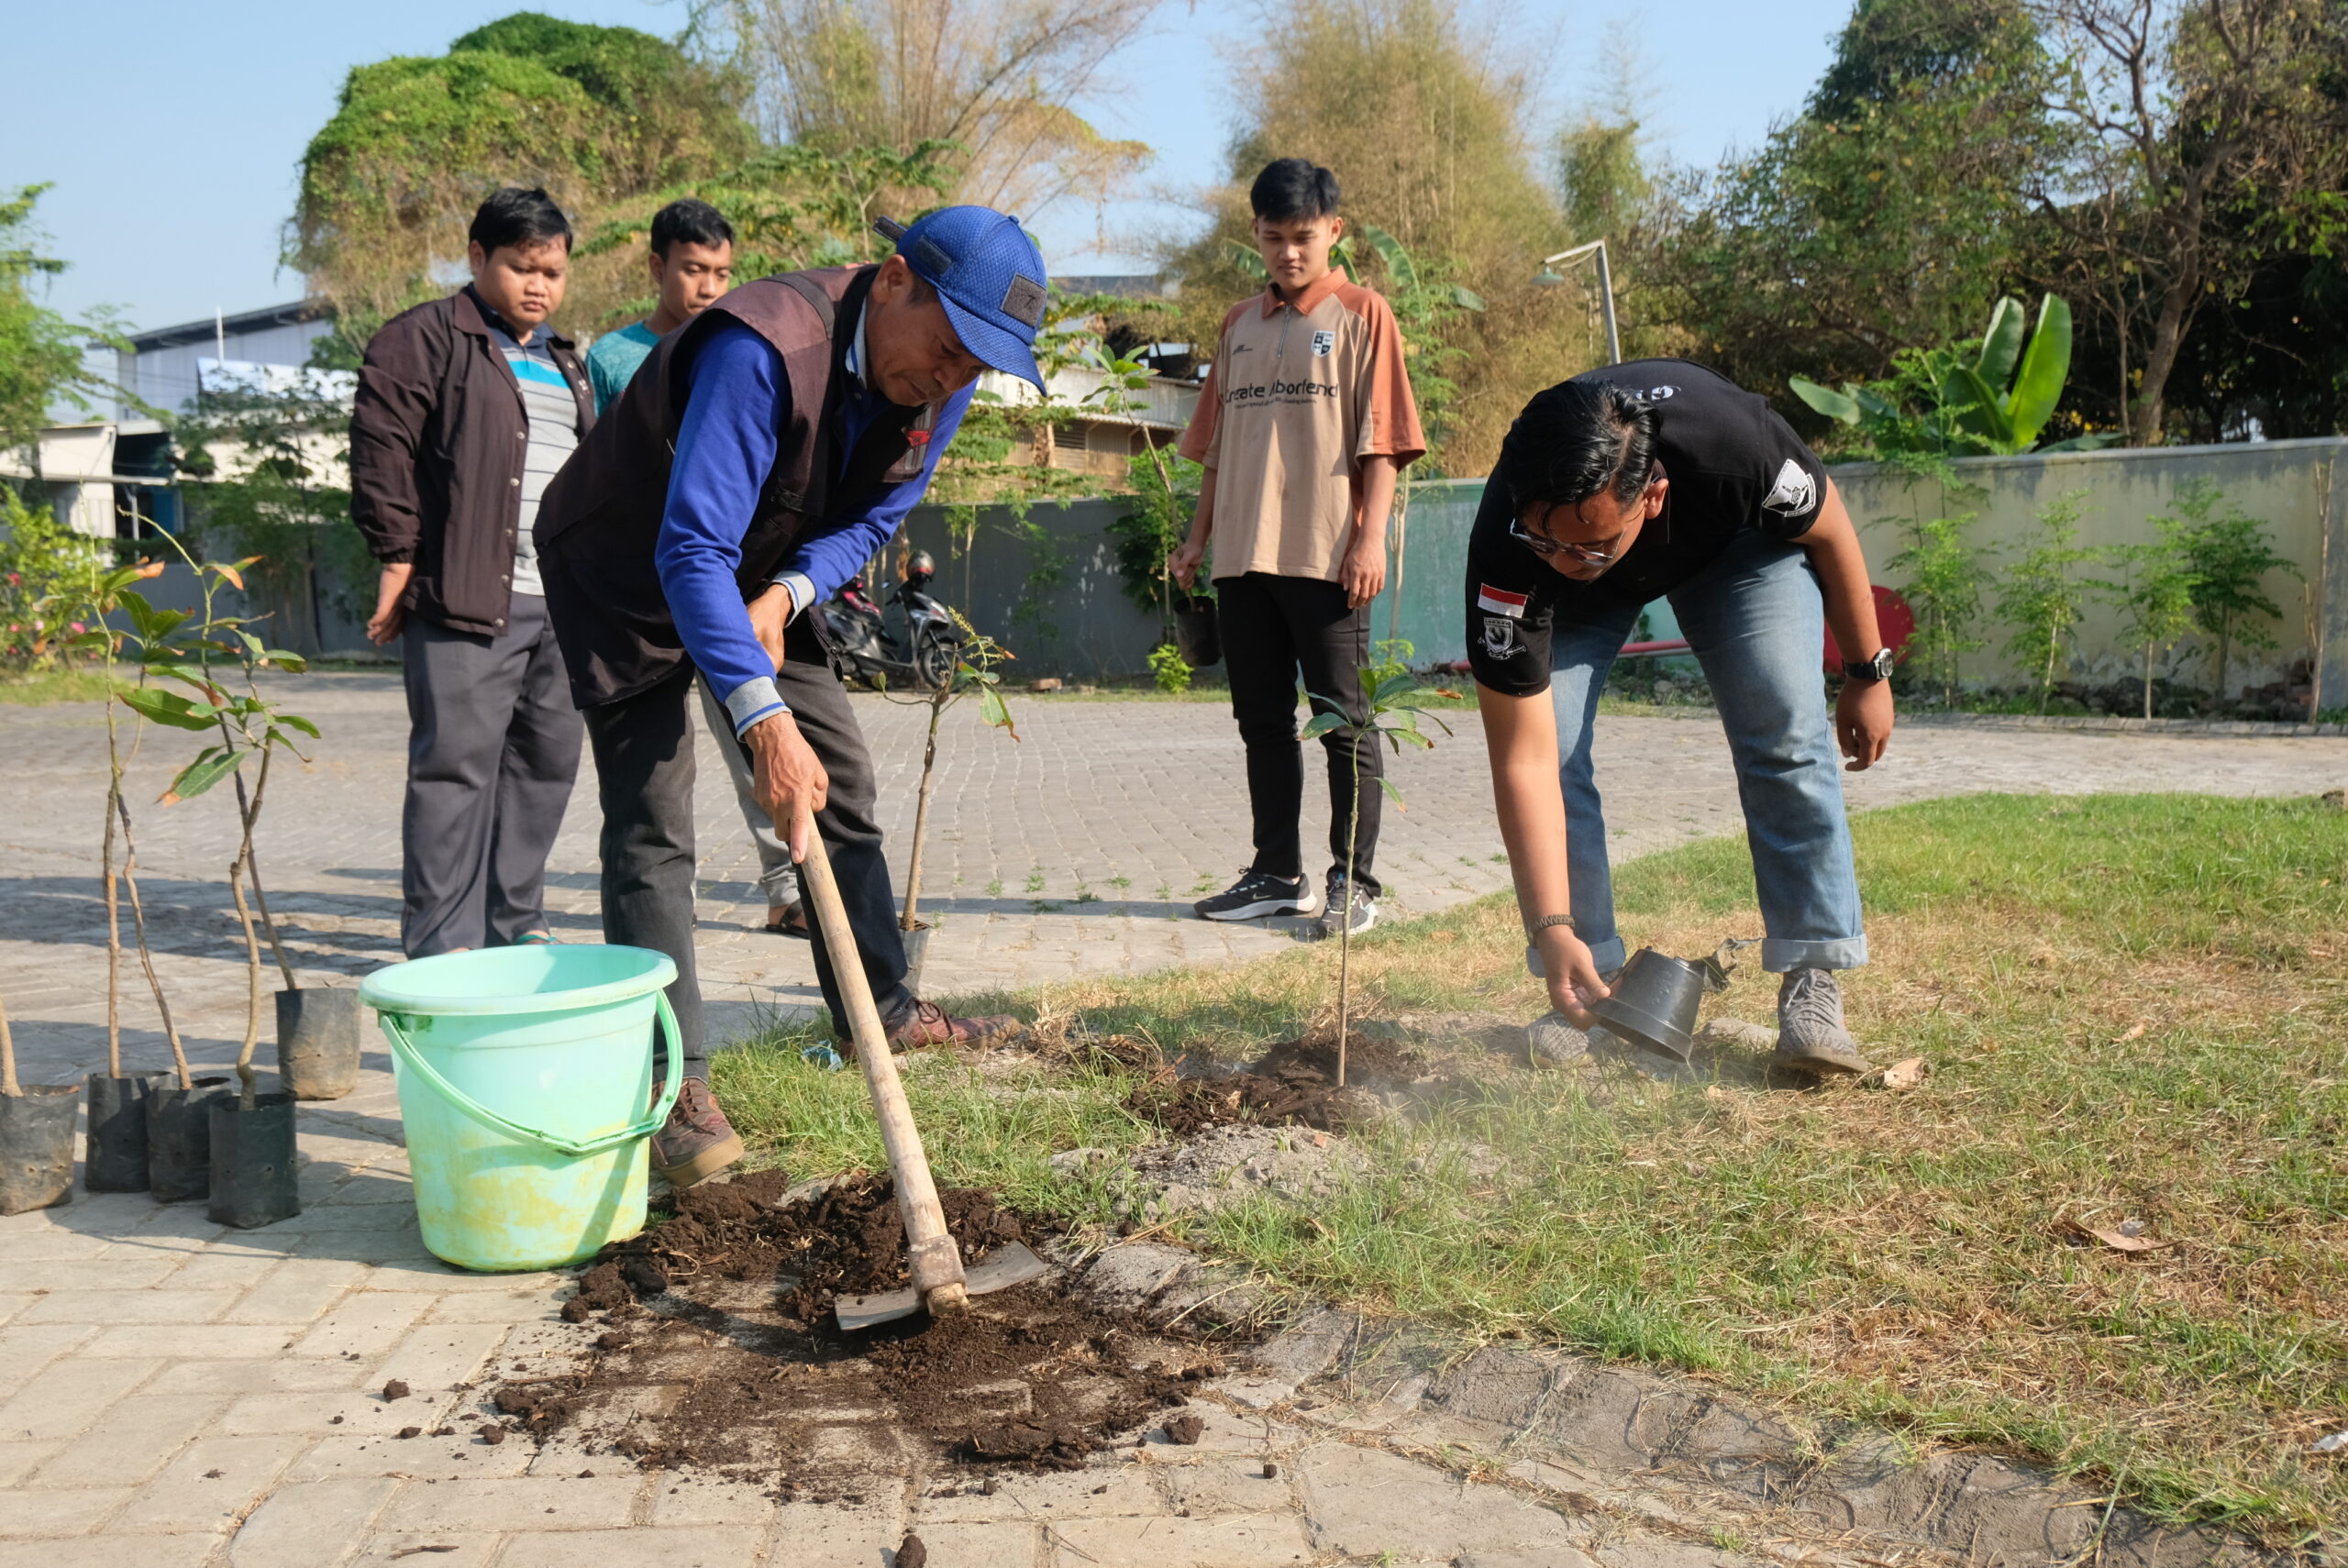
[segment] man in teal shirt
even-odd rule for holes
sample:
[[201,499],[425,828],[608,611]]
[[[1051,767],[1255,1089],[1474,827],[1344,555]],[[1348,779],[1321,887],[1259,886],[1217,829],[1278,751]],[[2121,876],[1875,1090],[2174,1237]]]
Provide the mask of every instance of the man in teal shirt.
[[[659,301],[652,316],[598,337],[584,356],[598,414],[617,399],[661,337],[686,324],[728,290],[733,264],[733,230],[725,218],[710,204],[688,197],[663,207],[652,219],[648,267]],[[767,900],[767,932],[805,938],[809,932],[791,856],[756,798],[755,782],[728,720],[704,684],[701,688],[704,718],[717,739],[761,862],[761,887]]]
[[585,357],[598,414],[616,399],[659,338],[694,317],[728,290],[732,271],[734,234],[729,223],[714,207],[697,200],[682,199],[662,208],[652,219],[648,268],[659,299],[653,315],[597,338]]

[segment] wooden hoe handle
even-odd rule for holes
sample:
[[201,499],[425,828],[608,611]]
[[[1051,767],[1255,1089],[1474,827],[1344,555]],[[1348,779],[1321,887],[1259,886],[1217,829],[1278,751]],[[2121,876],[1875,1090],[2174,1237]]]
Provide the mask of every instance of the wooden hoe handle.
[[920,1134],[909,1108],[821,835],[812,833],[801,869],[803,887],[821,928],[858,1056],[873,1100],[906,1234],[914,1286],[933,1316],[959,1310],[967,1306],[967,1286],[957,1244],[948,1231]]

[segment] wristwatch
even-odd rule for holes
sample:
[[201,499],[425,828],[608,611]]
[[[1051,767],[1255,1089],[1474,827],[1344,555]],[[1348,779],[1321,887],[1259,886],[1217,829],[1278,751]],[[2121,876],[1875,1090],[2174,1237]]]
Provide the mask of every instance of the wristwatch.
[[1897,661],[1892,649],[1884,646],[1868,660],[1856,662],[1846,661],[1842,667],[1847,679],[1871,682],[1886,680],[1892,675]]

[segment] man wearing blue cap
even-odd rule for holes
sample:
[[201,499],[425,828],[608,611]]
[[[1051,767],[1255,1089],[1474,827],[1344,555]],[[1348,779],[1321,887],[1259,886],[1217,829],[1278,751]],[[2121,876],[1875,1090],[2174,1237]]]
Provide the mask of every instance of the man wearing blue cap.
[[[870,988],[895,1047],[981,1041],[1017,1030],[1014,1019],[958,1020],[911,994],[876,818],[874,773],[852,712],[805,612],[851,577],[919,502],[985,368],[1041,383],[1031,348],[1043,318],[1048,280],[1039,253],[1013,219],[981,206],[943,208],[906,229],[882,222],[899,247],[883,263],[771,276],[734,290],[659,344],[548,489],[536,526],[549,610],[595,756],[603,812],[602,887],[605,940],[666,952],[679,969],[669,994],[682,1033],[684,1085],[652,1160],[673,1187],[692,1186],[740,1157],[742,1146],[710,1092],[693,951],[692,680],[699,670],[720,697],[756,773],[759,797],[800,859],[813,827],[827,847]],[[837,1028],[847,1017],[819,925],[814,943],[819,981]]]

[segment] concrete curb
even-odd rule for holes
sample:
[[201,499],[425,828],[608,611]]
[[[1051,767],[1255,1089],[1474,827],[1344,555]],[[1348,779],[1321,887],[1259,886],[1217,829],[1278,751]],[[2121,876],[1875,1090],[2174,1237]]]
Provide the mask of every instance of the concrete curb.
[[2196,736],[2331,737],[2348,735],[2348,723],[2324,723],[2179,719],[2145,719],[2104,715],[2024,715],[1918,712],[1907,709],[1899,713],[1899,725],[2021,731],[2055,731]]

